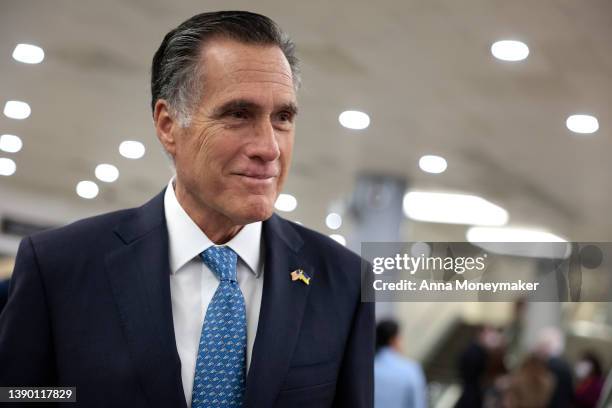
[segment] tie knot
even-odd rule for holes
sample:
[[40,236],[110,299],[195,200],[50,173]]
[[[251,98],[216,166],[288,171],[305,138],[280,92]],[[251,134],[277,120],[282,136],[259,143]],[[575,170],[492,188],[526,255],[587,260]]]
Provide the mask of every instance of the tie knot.
[[237,281],[236,273],[237,255],[232,249],[226,246],[211,246],[200,255],[204,262],[213,272],[219,279],[221,281]]

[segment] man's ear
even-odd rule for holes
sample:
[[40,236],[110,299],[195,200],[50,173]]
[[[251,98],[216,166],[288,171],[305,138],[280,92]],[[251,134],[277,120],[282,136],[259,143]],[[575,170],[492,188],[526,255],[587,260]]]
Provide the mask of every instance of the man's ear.
[[397,351],[400,352],[402,351],[401,339],[399,335],[397,335],[393,337],[390,342],[391,347]]
[[178,133],[180,126],[176,119],[172,114],[170,110],[170,107],[166,101],[162,99],[158,99],[155,104],[153,116],[157,137],[164,148],[174,159],[176,150],[176,141],[175,139]]

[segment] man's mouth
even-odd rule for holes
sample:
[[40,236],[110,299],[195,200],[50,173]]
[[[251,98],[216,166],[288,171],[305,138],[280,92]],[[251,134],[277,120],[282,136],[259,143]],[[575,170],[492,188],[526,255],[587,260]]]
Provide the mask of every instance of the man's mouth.
[[236,173],[235,175],[239,177],[240,182],[245,186],[251,189],[252,188],[259,190],[260,189],[268,189],[276,183],[277,173],[245,172],[247,173]]
[[264,180],[276,178],[279,175],[275,172],[243,172],[241,173],[236,173],[236,175],[248,178],[259,180]]

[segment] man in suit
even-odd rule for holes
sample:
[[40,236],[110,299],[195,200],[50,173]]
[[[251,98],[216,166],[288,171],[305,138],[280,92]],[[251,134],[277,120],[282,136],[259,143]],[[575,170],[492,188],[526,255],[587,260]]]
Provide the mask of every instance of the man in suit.
[[152,69],[152,111],[157,135],[177,171],[165,190],[141,207],[102,215],[23,239],[19,249],[6,308],[0,317],[0,386],[76,386],[77,403],[64,406],[103,407],[372,407],[373,397],[374,305],[361,302],[360,258],[332,240],[273,214],[273,205],[285,181],[291,160],[297,105],[298,70],[293,44],[268,17],[246,12],[219,12],[198,14],[167,34],[154,57]]

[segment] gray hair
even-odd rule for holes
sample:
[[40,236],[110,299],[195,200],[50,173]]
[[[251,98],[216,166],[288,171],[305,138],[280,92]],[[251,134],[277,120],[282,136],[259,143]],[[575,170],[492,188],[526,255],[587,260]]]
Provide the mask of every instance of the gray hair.
[[205,42],[214,37],[224,37],[248,44],[261,45],[276,45],[281,49],[291,68],[294,86],[297,91],[300,83],[299,61],[295,54],[295,45],[273,20],[263,15],[244,11],[219,11],[195,15],[167,33],[153,58],[151,72],[151,107],[153,112],[158,99],[163,99],[167,101],[171,110],[177,117],[181,126],[185,127],[189,125],[194,106],[201,100],[202,92],[201,79],[204,67],[199,63],[201,50]]

